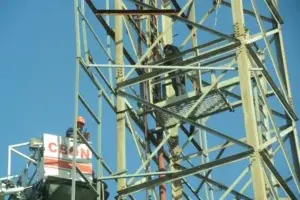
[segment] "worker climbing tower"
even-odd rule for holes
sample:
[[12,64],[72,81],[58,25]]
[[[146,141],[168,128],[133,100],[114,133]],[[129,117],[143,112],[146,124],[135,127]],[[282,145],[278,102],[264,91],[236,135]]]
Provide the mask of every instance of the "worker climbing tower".
[[[0,197],[7,194],[11,200],[56,199],[85,200],[100,200],[108,198],[108,189],[111,198],[122,199],[153,199],[158,200],[205,199],[209,200],[220,199],[300,199],[300,181],[299,142],[296,127],[297,116],[294,110],[282,32],[284,25],[277,0],[201,0],[74,0],[76,44],[75,103],[73,137],[78,139],[63,138],[45,133],[42,140],[32,140],[27,143],[9,146],[9,158],[12,151],[24,157],[28,162],[23,176],[13,176],[10,169],[11,163],[9,159],[8,176],[0,180]],[[78,115],[85,116],[92,138],[89,142],[77,125]],[[29,145],[32,154],[28,156],[16,150],[19,146]],[[38,170],[29,177],[29,164]],[[56,159],[54,163],[50,159],[53,155]],[[52,171],[53,165],[58,169]]]

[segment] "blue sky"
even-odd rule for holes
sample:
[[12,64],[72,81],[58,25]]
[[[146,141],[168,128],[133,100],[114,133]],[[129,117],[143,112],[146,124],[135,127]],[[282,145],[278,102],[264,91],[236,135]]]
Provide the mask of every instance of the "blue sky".
[[[33,137],[39,137],[45,132],[63,135],[68,127],[72,125],[74,104],[75,41],[73,5],[73,1],[61,1],[57,0],[47,1],[0,1],[0,58],[1,62],[0,85],[1,96],[0,101],[0,107],[1,113],[0,117],[2,136],[0,151],[0,157],[2,160],[0,167],[0,176],[6,176],[7,150],[8,145],[27,141]],[[300,115],[300,93],[297,87],[300,83],[299,77],[300,73],[299,63],[300,63],[299,49],[300,39],[299,35],[300,27],[299,19],[300,13],[300,3],[295,0],[288,0],[280,3],[281,13],[285,23],[283,31],[295,109],[297,114]],[[115,129],[110,123],[110,126],[104,126],[103,132],[115,133]],[[116,143],[110,139],[106,144],[112,143]],[[111,148],[105,151],[110,152]]]

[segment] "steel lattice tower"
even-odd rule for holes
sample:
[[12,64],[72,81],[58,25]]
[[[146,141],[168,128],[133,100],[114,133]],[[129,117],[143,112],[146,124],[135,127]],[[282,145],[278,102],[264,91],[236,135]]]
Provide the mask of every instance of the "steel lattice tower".
[[[97,159],[97,177],[99,183],[96,190],[100,191],[101,181],[116,180],[118,199],[134,198],[153,199],[278,199],[285,197],[289,199],[299,199],[300,185],[299,144],[295,121],[298,119],[294,111],[293,106],[282,33],[283,20],[279,12],[277,0],[255,1],[231,0],[231,2],[220,0],[210,1],[188,0],[184,1],[170,0],[105,0],[74,0],[77,56],[76,61],[74,130],[77,130],[76,120],[81,104],[88,111],[97,124],[97,149],[92,151]],[[80,77],[81,70],[87,76],[95,87],[98,95],[98,114],[95,114],[79,90],[82,83]],[[103,137],[108,138],[100,131],[109,129],[111,134],[115,134],[117,148],[109,150],[110,156],[103,153]],[[105,106],[111,110],[104,115],[114,117],[117,126],[112,128],[103,123],[103,111]],[[178,78],[185,81],[185,91],[177,95],[174,82]],[[175,45],[180,51],[168,57],[163,49],[168,45]],[[75,200],[75,189],[76,161],[74,156],[73,163],[73,185],[72,200]],[[106,158],[117,160],[116,167],[108,166]],[[128,149],[128,137],[132,138],[132,146]],[[77,134],[82,137],[80,132],[74,131],[76,139]],[[139,160],[133,159],[134,155],[138,155]],[[115,168],[116,172],[112,171],[110,167]],[[90,21],[98,21],[96,25]],[[105,64],[101,64],[105,58]]]

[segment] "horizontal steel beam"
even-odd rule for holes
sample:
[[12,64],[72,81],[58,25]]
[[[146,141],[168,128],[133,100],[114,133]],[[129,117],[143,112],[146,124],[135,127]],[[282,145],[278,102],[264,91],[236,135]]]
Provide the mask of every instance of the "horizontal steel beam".
[[[209,67],[200,66],[202,67],[196,66],[185,66],[171,65],[166,66],[162,65],[124,65],[106,64],[90,64],[89,67],[104,68],[121,68],[119,67],[126,68],[137,68],[156,69],[181,69],[198,70],[202,71],[207,70],[237,70],[237,67]],[[250,70],[259,71],[263,69],[261,69],[253,68]]]
[[130,10],[132,9],[124,10],[102,10],[98,9],[95,14],[98,15],[179,15],[177,14],[181,11],[180,10],[172,9],[161,9],[149,10],[151,9],[145,10]]
[[213,161],[194,167],[179,171],[173,174],[162,177],[148,181],[148,182],[143,183],[124,189],[118,191],[118,196],[123,196],[136,192],[140,191],[147,188],[152,188],[161,184],[174,181],[189,176],[193,175],[198,174],[203,171],[207,170],[223,165],[238,161],[246,158],[252,154],[254,150],[250,150],[230,156]]
[[[225,34],[210,28],[199,24],[195,22],[189,20],[180,16],[169,16],[173,19],[184,23],[193,27],[204,31],[215,35],[220,37],[225,38],[230,41],[233,41],[238,42],[238,39],[230,35]],[[133,2],[136,4],[149,9],[156,9],[156,10],[158,9],[152,6],[136,0],[127,0]]]
[[[204,53],[189,59],[183,61],[178,63],[175,64],[177,65],[191,65],[201,61],[202,60],[215,56],[219,54],[229,52],[232,50],[236,49],[240,44],[241,43],[232,43],[234,44],[229,44],[217,49],[208,51]],[[149,80],[162,75],[176,70],[177,69],[169,69],[167,70],[158,70],[148,73],[144,74],[134,78],[126,80],[118,84],[117,83],[117,87],[126,87],[142,82]]]
[[[204,67],[208,67],[213,64],[214,64],[227,60],[236,56],[235,52],[234,54],[232,54],[220,57],[221,58],[214,59],[214,60],[203,63],[201,63],[201,68]],[[155,84],[163,81],[168,80],[175,77],[177,75],[169,75],[161,77],[152,80],[151,83],[151,84]],[[182,75],[190,72],[193,70],[182,70],[181,73]],[[202,75],[203,74],[213,71],[211,70],[200,70]],[[222,65],[219,67],[225,67],[229,65],[227,65]],[[190,76],[191,75],[187,75],[189,79]],[[193,79],[191,78],[190,78],[191,80]]]
[[173,174],[176,172],[172,171],[164,171],[162,172],[154,172],[144,173],[134,174],[118,175],[113,175],[105,177],[98,177],[97,179],[98,181],[103,180],[118,179],[129,178],[136,177],[140,177],[157,176],[169,174]]
[[[251,44],[260,40],[263,39],[263,33],[260,32],[260,33],[253,35],[250,36],[250,39],[247,40],[247,44]],[[268,37],[269,36],[274,35],[278,33],[279,33],[279,29],[278,28],[276,29],[273,30],[273,29],[266,32],[266,36]]]
[[226,40],[222,38],[220,39],[214,40],[197,46],[187,49],[173,56],[163,58],[157,61],[151,62],[147,64],[150,65],[160,65],[167,62],[184,56],[189,54],[190,53],[194,53],[200,50],[217,45],[221,45],[222,42],[226,41]]

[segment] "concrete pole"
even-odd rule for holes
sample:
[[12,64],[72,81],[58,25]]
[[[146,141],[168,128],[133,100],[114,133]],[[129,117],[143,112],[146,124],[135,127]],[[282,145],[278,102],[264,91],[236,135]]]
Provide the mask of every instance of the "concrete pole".
[[[117,171],[124,171],[126,168],[126,159],[125,146],[126,142],[125,127],[125,102],[123,97],[119,96],[117,96]],[[119,65],[123,65],[123,31],[122,16],[120,15],[116,15],[115,18],[115,46],[116,64]],[[119,83],[124,81],[124,68],[117,68],[116,71],[116,82]],[[126,179],[118,179],[117,189],[120,190],[125,188],[126,186]],[[117,10],[122,10],[122,0],[115,0],[114,2],[116,11]]]
[[267,199],[266,185],[265,184],[263,169],[258,149],[260,144],[259,141],[258,131],[253,98],[253,94],[251,82],[251,74],[250,69],[251,67],[248,55],[246,46],[245,46],[247,34],[245,28],[243,7],[242,0],[232,0],[232,10],[234,26],[235,35],[241,42],[241,46],[236,54],[237,58],[239,73],[241,92],[244,116],[245,127],[246,129],[247,143],[254,148],[254,152],[251,158],[250,158],[252,178],[254,195],[254,199]]

